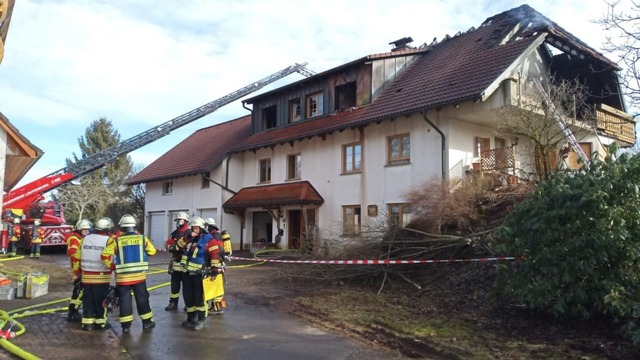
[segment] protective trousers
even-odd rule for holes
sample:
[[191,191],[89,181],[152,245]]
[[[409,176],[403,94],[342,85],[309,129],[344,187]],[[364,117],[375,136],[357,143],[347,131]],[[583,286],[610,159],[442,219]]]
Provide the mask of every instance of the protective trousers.
[[15,256],[17,253],[18,241],[9,241],[9,256]]
[[82,325],[94,324],[94,327],[101,328],[105,328],[107,321],[107,307],[103,307],[103,301],[107,296],[109,289],[109,283],[103,284],[91,284],[83,283],[83,301],[82,299],[83,308]]
[[133,323],[132,291],[135,298],[137,312],[144,323],[152,321],[153,315],[149,301],[149,293],[146,285],[146,281],[141,282],[133,285],[125,285],[117,284],[116,289],[119,300],[120,313],[119,318],[122,328],[130,328],[132,321]]
[[78,311],[83,301],[83,287],[81,278],[79,278],[73,281],[73,288],[68,309],[68,313],[72,314]]
[[205,304],[202,277],[201,275],[195,275],[185,274],[183,281],[183,296],[186,307],[187,307],[188,321],[192,322],[199,321],[204,321],[207,308]]
[[175,270],[171,273],[170,286],[170,297],[169,301],[172,303],[178,304],[180,295],[181,285],[184,276],[186,276],[183,271],[175,271]]
[[41,245],[40,243],[32,243],[31,246],[30,258],[38,258],[40,257],[40,253]]

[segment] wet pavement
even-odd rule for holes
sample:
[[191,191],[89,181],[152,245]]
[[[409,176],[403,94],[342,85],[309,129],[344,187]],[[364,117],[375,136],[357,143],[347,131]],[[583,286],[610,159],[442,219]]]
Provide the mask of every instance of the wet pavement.
[[[122,334],[117,318],[117,310],[110,312],[109,319],[112,329],[88,332],[81,330],[79,323],[68,323],[64,312],[34,315],[18,319],[27,329],[25,333],[10,341],[15,345],[42,359],[229,359],[237,360],[248,359],[350,359],[401,359],[398,355],[360,343],[352,339],[328,332],[265,306],[254,304],[234,296],[232,284],[228,288],[226,297],[228,306],[223,315],[209,316],[204,331],[195,331],[182,328],[181,324],[186,318],[181,298],[180,311],[164,312],[169,296],[169,286],[163,286],[151,291],[151,304],[157,326],[143,333],[141,323],[134,310],[135,320],[130,334]],[[168,282],[169,277],[165,272],[148,276],[148,287]],[[163,269],[168,262],[167,253],[159,253],[153,260],[152,268]],[[0,348],[0,358],[17,358]],[[55,260],[64,266],[66,260],[63,256]],[[60,293],[60,298],[69,296]]]

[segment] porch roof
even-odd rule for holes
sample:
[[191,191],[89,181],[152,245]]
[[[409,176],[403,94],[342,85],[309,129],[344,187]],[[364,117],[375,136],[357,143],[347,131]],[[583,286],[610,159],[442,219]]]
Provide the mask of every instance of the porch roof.
[[315,188],[307,181],[298,182],[250,187],[243,188],[222,205],[225,210],[238,210],[250,207],[276,207],[286,205],[320,205],[325,201]]

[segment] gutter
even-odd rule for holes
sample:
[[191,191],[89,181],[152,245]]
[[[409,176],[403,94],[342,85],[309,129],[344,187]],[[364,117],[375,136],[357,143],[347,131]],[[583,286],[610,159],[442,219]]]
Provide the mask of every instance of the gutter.
[[425,108],[422,113],[424,120],[431,126],[440,134],[441,138],[441,172],[442,180],[443,182],[446,178],[446,171],[445,166],[446,154],[445,141],[446,139],[444,133],[427,117],[427,113],[428,109]]

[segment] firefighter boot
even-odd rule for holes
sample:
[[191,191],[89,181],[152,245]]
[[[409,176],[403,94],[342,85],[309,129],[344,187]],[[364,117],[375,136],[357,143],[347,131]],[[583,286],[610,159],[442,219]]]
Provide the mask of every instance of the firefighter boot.
[[148,319],[143,321],[143,331],[145,331],[153,328],[157,325],[156,324],[152,319]]
[[68,323],[69,322],[80,322],[82,319],[82,315],[75,309],[71,309],[73,310],[69,310],[67,318]]
[[188,313],[188,317],[186,321],[183,321],[181,325],[186,328],[191,329],[193,329],[197,321],[197,316],[195,312],[190,312],[192,313]]
[[205,323],[206,315],[204,311],[197,311],[197,318],[198,318],[197,322],[193,325],[192,330],[197,331],[204,329],[205,325]]
[[178,302],[179,301],[171,299],[167,307],[165,307],[165,311],[174,311],[178,309]]
[[92,324],[83,324],[82,327],[83,330],[88,331],[93,331],[94,329],[94,325]]

